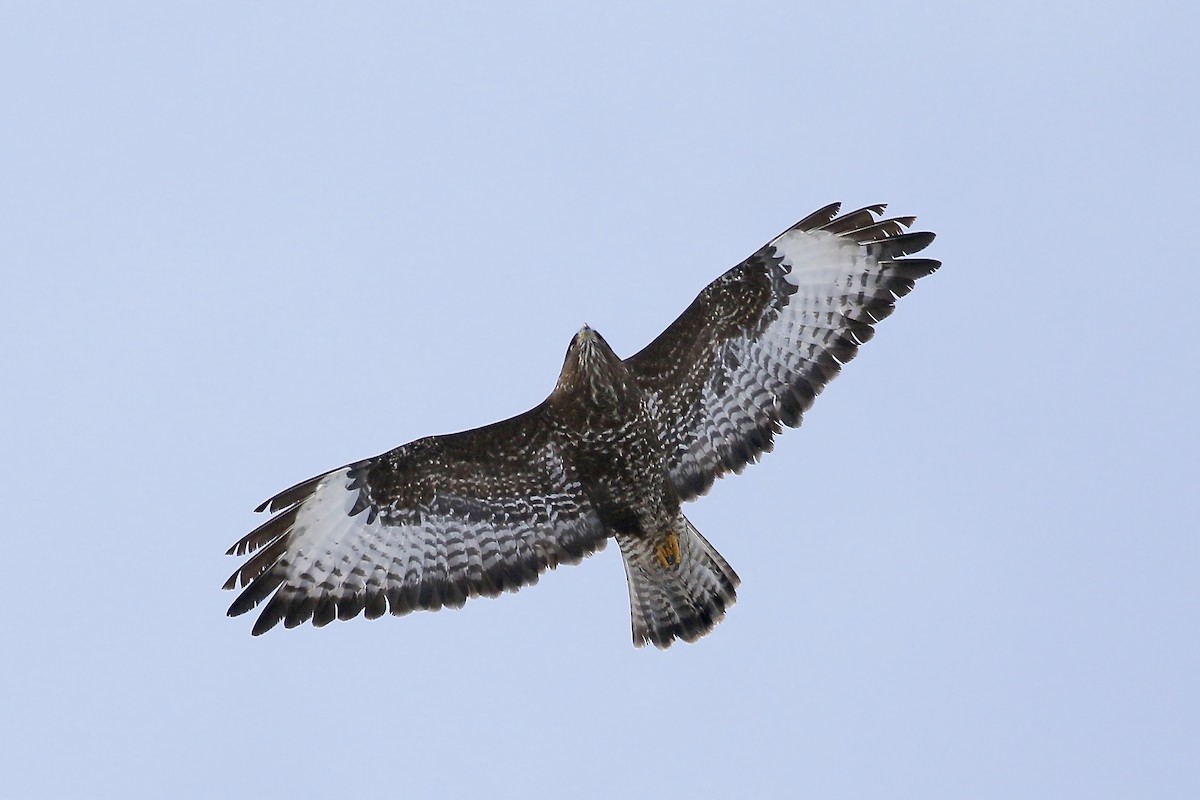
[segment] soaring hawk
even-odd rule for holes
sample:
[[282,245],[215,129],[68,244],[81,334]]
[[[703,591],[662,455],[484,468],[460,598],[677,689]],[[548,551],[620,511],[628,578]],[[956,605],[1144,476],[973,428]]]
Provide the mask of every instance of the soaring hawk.
[[267,602],[252,629],[257,636],[281,622],[289,629],[311,619],[315,627],[365,614],[367,618],[461,605],[477,595],[495,596],[534,583],[545,569],[579,561],[616,538],[627,574],[634,644],[667,647],[676,639],[692,642],[710,631],[735,601],[736,573],[686,518],[680,505],[706,492],[718,477],[741,470],[771,448],[783,425],[796,427],[815,398],[919,279],[940,267],[939,261],[905,257],[926,248],[935,234],[908,231],[914,217],[881,219],[883,204],[840,215],[834,203],[803,219],[707,286],[677,320],[643,350],[623,361],[597,332],[585,326],[571,340],[557,384],[543,403],[516,417],[473,430],[421,439],[304,481],[262,503],[274,516],[229,548],[229,555],[250,555],[223,587],[243,589],[227,612],[234,617]]

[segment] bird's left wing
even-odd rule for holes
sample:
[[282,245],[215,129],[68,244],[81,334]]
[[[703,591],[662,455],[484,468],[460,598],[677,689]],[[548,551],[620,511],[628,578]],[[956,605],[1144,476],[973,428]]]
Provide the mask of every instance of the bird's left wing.
[[686,500],[706,491],[718,476],[740,470],[770,448],[782,425],[797,426],[814,398],[874,333],[873,325],[893,312],[895,301],[912,290],[915,280],[938,269],[939,261],[903,257],[924,249],[935,237],[931,232],[906,232],[914,218],[876,219],[885,206],[873,206],[838,216],[839,204],[832,204],[806,217],[706,287],[687,310],[656,339],[625,362],[641,387],[652,397],[660,423],[659,436],[669,452],[667,469],[678,494]]
[[604,546],[607,533],[581,489],[572,467],[563,458],[538,409],[480,429],[418,440],[377,457],[351,464],[294,486],[261,505],[276,515],[230,548],[229,555],[254,554],[227,580],[224,589],[244,588],[228,611],[235,617],[268,600],[252,631],[257,635],[282,622],[289,628],[311,619],[316,626],[365,613],[367,618],[445,606],[458,607],[477,594],[492,596],[536,582],[540,573],[561,563],[574,563]]

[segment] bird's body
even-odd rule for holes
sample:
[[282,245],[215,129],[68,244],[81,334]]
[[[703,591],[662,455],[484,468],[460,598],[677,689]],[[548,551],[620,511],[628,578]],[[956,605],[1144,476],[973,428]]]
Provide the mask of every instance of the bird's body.
[[[569,460],[575,464],[582,492],[589,499],[601,524],[616,538],[622,552],[629,586],[635,642],[668,646],[675,637],[690,641],[708,632],[734,599],[738,577],[682,515],[680,498],[669,479],[669,460],[659,432],[663,427],[655,394],[643,388],[599,333],[585,326],[572,340],[559,381],[547,402],[547,414]],[[694,554],[685,564],[684,553]]]
[[770,448],[782,425],[795,426],[818,392],[873,334],[873,324],[891,313],[895,299],[911,290],[914,280],[938,268],[937,261],[899,258],[927,246],[933,234],[904,233],[912,218],[876,221],[881,205],[838,217],[831,205],[805,219],[709,285],[683,315],[643,351],[622,361],[600,335],[586,326],[571,340],[559,379],[546,401],[522,415],[480,429],[422,439],[299,484],[263,504],[278,514],[234,545],[230,554],[254,553],[225,585],[245,587],[229,611],[233,616],[268,601],[253,630],[259,634],[281,621],[290,628],[311,618],[316,626],[337,619],[460,605],[475,595],[494,595],[535,582],[541,570],[573,562],[617,539],[628,577],[635,644],[692,641],[712,629],[735,599],[738,576],[681,512],[681,504],[704,492],[722,473],[740,470]]

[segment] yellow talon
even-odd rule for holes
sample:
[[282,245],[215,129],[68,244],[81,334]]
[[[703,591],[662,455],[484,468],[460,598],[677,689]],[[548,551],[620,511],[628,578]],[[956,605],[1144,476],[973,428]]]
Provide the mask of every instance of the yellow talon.
[[655,554],[659,564],[664,569],[676,567],[679,564],[681,555],[678,536],[673,532],[669,532],[663,541],[655,545]]

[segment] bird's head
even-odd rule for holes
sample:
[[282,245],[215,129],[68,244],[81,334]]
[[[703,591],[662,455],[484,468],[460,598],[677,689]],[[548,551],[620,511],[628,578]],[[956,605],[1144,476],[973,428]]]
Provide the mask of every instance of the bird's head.
[[605,404],[613,402],[624,390],[627,374],[624,364],[600,334],[585,324],[573,337],[565,355],[564,362],[555,390],[554,395],[581,394],[589,396],[594,402]]

